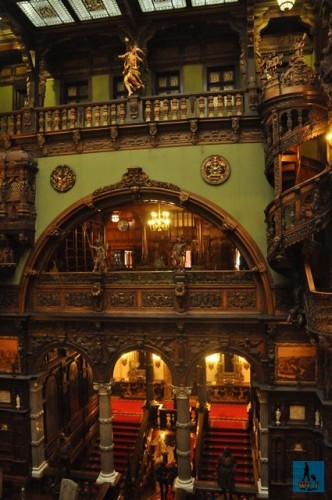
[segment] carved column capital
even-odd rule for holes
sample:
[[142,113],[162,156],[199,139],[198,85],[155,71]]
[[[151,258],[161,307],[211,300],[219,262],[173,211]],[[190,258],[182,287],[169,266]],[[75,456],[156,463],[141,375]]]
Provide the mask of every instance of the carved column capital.
[[98,395],[101,396],[106,396],[111,394],[112,390],[112,382],[107,383],[99,382],[94,382],[93,385],[93,389],[98,392]]
[[192,389],[192,387],[186,386],[172,386],[172,390],[174,395],[179,399],[188,399],[191,393]]

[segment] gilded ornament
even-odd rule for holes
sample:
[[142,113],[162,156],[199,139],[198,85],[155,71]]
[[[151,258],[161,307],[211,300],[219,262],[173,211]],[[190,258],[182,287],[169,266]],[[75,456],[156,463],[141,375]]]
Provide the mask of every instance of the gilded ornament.
[[65,165],[60,165],[55,168],[51,174],[50,179],[51,186],[58,192],[66,192],[70,190],[74,185],[76,181],[76,176],[73,170],[69,166]]
[[217,155],[211,155],[204,160],[201,166],[201,175],[204,181],[212,185],[219,185],[225,182],[229,178],[231,170],[230,171],[230,166],[227,160],[221,156]]

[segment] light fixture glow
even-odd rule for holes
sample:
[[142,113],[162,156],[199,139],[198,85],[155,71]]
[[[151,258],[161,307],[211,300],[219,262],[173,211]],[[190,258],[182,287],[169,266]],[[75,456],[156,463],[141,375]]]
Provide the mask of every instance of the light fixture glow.
[[281,11],[287,11],[292,9],[295,3],[295,0],[277,0],[278,2],[279,7]]
[[147,221],[148,225],[152,231],[156,231],[159,232],[168,230],[170,225],[171,220],[170,219],[170,215],[168,211],[161,211],[160,206],[159,204],[158,207],[158,212],[155,211],[151,212],[151,218]]
[[111,215],[111,221],[115,223],[119,222],[120,218],[120,212],[118,211],[113,211]]

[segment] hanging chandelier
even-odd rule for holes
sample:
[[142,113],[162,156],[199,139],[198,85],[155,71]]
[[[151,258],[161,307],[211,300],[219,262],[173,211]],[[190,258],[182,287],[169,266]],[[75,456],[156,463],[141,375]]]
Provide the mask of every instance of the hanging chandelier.
[[151,212],[150,219],[147,221],[148,225],[152,231],[157,231],[159,232],[168,230],[170,225],[170,216],[169,212],[164,210],[162,212],[160,208],[160,203],[158,206],[158,212],[155,211]]
[[281,11],[287,11],[292,9],[295,3],[295,0],[277,0],[278,2],[279,7]]

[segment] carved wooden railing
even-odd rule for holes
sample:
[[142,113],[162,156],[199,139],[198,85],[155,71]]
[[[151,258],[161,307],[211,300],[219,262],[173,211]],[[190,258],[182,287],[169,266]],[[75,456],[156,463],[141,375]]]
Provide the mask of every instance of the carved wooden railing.
[[332,292],[316,290],[313,276],[309,264],[305,261],[305,268],[308,290],[306,294],[304,303],[307,323],[307,330],[311,333],[318,335],[322,343],[328,345],[331,349],[332,345]]
[[309,238],[312,234],[323,229],[331,219],[332,215],[332,199],[331,195],[332,181],[332,169],[328,165],[322,172],[312,178],[285,191],[272,200],[266,209],[267,234],[268,250],[268,259],[271,260],[280,249],[289,247],[294,244]]
[[185,281],[180,290],[173,271],[118,271],[101,275],[97,273],[43,273],[36,280],[33,293],[29,297],[28,310],[52,312],[65,310],[69,313],[76,312],[91,312],[100,311],[111,312],[123,310],[137,312],[151,310],[160,310],[172,312],[178,309],[178,293],[184,301],[183,309],[192,313],[206,311],[207,313],[220,312],[252,313],[256,314],[264,308],[256,280],[257,270],[233,271],[191,271],[183,273]]
[[0,131],[1,135],[9,136],[36,133],[40,134],[74,130],[129,125],[135,123],[163,122],[194,119],[213,118],[223,118],[240,116],[244,114],[244,90],[233,90],[218,93],[180,94],[169,96],[156,96],[140,98],[134,97],[121,100],[113,100],[105,102],[64,105],[40,108],[25,108],[21,110],[0,114],[1,127]]

